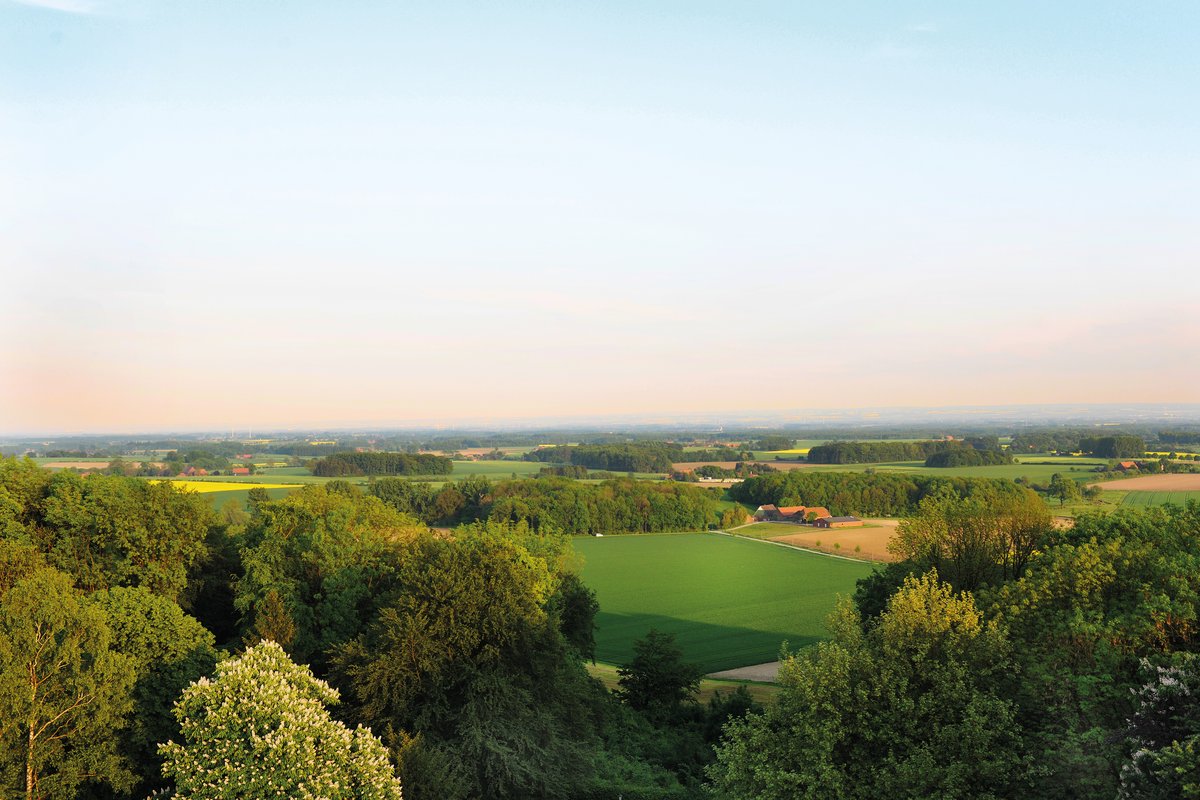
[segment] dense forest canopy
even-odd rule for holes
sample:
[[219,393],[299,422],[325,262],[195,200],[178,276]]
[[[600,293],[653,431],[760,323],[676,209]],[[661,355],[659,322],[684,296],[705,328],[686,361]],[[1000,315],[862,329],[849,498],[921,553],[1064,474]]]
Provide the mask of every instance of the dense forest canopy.
[[428,454],[369,452],[342,452],[327,456],[312,462],[311,469],[313,475],[324,477],[380,476],[403,475],[443,475],[452,473],[453,463],[449,458]]
[[661,442],[643,442],[639,443],[600,445],[569,445],[539,448],[525,455],[525,460],[577,465],[592,469],[623,472],[662,473],[671,471],[673,462],[685,460],[683,446],[676,444]]
[[753,505],[768,504],[822,506],[827,508],[835,515],[855,515],[897,517],[915,513],[923,499],[931,495],[948,494],[960,497],[1003,497],[1033,492],[1007,480],[934,476],[917,474],[818,472],[795,470],[749,478],[731,488],[728,493],[736,500]]
[[493,482],[478,477],[452,484],[448,483],[436,490],[427,485],[396,479],[379,479],[369,486],[371,492],[393,508],[431,524],[456,524],[488,521],[527,524],[532,530],[572,534],[660,532],[706,530],[723,522],[719,490],[674,482],[657,482],[618,478],[592,484],[560,477],[548,476],[533,479]]

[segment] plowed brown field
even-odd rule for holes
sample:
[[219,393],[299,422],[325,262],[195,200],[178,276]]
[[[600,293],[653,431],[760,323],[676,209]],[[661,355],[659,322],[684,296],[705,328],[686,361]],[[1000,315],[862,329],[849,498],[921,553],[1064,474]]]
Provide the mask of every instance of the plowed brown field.
[[1108,490],[1135,491],[1160,491],[1164,492],[1181,491],[1200,491],[1200,474],[1161,474],[1159,475],[1150,475],[1101,483],[1090,484]]

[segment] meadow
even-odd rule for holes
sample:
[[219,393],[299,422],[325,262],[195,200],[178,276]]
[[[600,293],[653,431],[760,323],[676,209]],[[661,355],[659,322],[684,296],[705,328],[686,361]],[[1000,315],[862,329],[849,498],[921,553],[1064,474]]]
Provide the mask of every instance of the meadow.
[[[1121,500],[1121,507],[1130,507],[1141,508],[1169,504],[1184,505],[1189,501],[1195,501],[1200,502],[1200,491],[1128,491]],[[1104,495],[1111,494],[1105,491]]]
[[652,628],[674,634],[687,659],[708,672],[773,661],[778,657],[780,645],[785,639],[794,650],[827,637],[825,622],[840,596],[852,595],[857,580],[873,572],[871,565],[721,534],[709,533],[579,537],[573,539],[576,551],[583,557],[582,579],[596,592],[600,607],[596,622],[597,659],[611,664],[627,663],[633,656],[632,643]]

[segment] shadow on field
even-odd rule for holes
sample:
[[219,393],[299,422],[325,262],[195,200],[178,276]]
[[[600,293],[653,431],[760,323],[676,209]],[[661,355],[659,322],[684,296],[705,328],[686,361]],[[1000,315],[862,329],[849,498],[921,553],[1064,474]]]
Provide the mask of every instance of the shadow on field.
[[652,629],[674,634],[687,662],[697,665],[705,673],[774,661],[778,658],[781,644],[786,640],[790,650],[794,651],[822,640],[824,636],[794,632],[771,631],[701,622],[654,614],[621,614],[601,611],[596,618],[596,659],[615,664],[628,664],[633,658],[633,642],[643,637]]

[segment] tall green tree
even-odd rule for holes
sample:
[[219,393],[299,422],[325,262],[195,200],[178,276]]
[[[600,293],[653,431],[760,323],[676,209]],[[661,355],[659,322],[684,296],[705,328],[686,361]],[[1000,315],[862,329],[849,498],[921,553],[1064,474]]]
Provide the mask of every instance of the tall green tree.
[[112,635],[113,649],[126,656],[134,671],[135,681],[132,692],[134,707],[130,725],[122,733],[122,752],[128,756],[141,779],[142,794],[162,784],[157,744],[180,734],[172,709],[185,687],[201,677],[211,674],[218,660],[213,637],[197,620],[185,614],[178,605],[143,588],[116,587],[96,594],[93,599],[104,612]]
[[281,499],[258,502],[246,529],[242,560],[244,575],[237,584],[235,602],[243,617],[247,639],[274,638],[299,660],[311,663],[322,673],[327,649],[355,637],[389,595],[402,546],[424,529],[417,522],[354,488],[308,486]]
[[111,633],[103,610],[74,589],[68,576],[43,566],[17,580],[0,598],[0,774],[9,793],[27,798],[73,798],[83,782],[96,782],[120,791],[130,789],[135,779],[120,751],[118,734],[125,726],[135,674],[131,661],[113,650]]
[[634,659],[618,669],[619,697],[632,708],[644,713],[654,721],[664,722],[677,717],[683,704],[694,701],[702,672],[695,666],[684,661],[682,649],[676,644],[674,635],[651,629],[645,636],[633,643]]
[[465,768],[471,796],[487,798],[566,797],[574,786],[591,781],[589,755],[596,737],[588,724],[595,687],[560,629],[561,618],[550,610],[560,582],[548,559],[495,528],[462,529],[454,540],[424,534],[407,547],[396,574],[397,593],[363,634],[339,648],[334,664],[335,678],[349,690],[358,718],[380,730],[389,728],[422,738],[425,747],[452,754]]
[[339,702],[338,691],[313,676],[310,670],[291,661],[280,646],[272,642],[261,642],[237,658],[220,663],[214,680],[201,679],[185,690],[175,709],[183,741],[162,744],[163,774],[174,783],[174,797],[192,800],[226,800],[230,798],[287,797],[338,800],[401,800],[401,788],[382,744],[365,728],[350,729],[331,718],[325,707]]
[[932,574],[907,578],[877,622],[865,629],[850,604],[843,604],[832,619],[833,640],[783,660],[780,676],[783,687],[778,702],[763,713],[730,722],[709,775],[718,791],[730,798],[753,800],[892,798],[995,798],[1019,795],[1023,766],[1013,706],[999,695],[996,683],[1011,663],[1006,640],[999,627],[985,622],[969,594],[958,594]]

